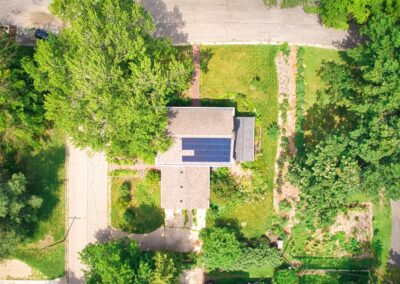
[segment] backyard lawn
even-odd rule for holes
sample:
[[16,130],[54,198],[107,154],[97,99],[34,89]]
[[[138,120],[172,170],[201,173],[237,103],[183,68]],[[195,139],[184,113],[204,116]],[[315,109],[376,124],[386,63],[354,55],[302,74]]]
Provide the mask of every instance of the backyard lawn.
[[305,108],[307,109],[311,107],[316,101],[317,97],[316,95],[317,91],[323,88],[324,84],[318,75],[318,72],[323,61],[332,61],[341,62],[340,52],[334,50],[319,48],[307,47],[303,47],[305,51],[304,56],[304,70],[305,92]]
[[39,222],[34,234],[24,243],[19,246],[14,257],[23,261],[32,267],[38,270],[47,278],[56,278],[64,275],[64,245],[63,241],[65,230],[65,191],[64,180],[65,170],[64,166],[65,158],[65,144],[64,135],[58,131],[51,131],[51,139],[46,145],[45,143],[35,152],[23,158],[22,163],[22,170],[28,180],[28,189],[34,194],[42,197],[43,203],[38,214]]
[[[234,206],[229,206],[224,213],[224,218],[232,220],[241,226],[241,233],[248,238],[260,237],[270,228],[273,213],[272,202],[272,195],[274,172],[274,165],[277,143],[276,138],[267,134],[267,129],[277,121],[278,106],[277,97],[278,93],[277,78],[274,60],[278,48],[274,46],[215,46],[211,47],[201,47],[201,64],[200,89],[203,106],[235,106],[237,114],[256,117],[256,159],[254,163],[249,163],[245,166],[251,169],[253,182],[257,184],[258,189],[262,183],[264,193],[261,197],[245,202],[239,202]],[[216,202],[211,196],[211,203]],[[254,191],[259,190],[253,187]]]
[[122,172],[123,175],[112,177],[111,208],[111,222],[112,226],[127,232],[142,234],[152,232],[164,224],[164,212],[160,205],[160,172],[151,170],[149,171],[130,171]]

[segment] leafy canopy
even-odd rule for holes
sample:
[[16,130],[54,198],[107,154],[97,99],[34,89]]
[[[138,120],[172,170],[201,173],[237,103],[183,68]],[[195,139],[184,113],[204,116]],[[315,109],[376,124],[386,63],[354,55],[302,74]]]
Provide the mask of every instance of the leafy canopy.
[[168,40],[154,39],[151,35],[155,29],[153,20],[140,4],[130,0],[102,0],[98,1],[56,0],[50,6],[52,13],[68,23],[58,36],[50,35],[47,41],[39,41],[34,59],[34,64],[30,65],[29,72],[35,80],[36,90],[47,92],[45,104],[47,118],[54,121],[72,137],[75,144],[82,147],[90,147],[94,150],[104,150],[110,156],[151,157],[159,150],[166,150],[171,143],[166,134],[166,128],[168,124],[166,105],[178,95],[186,86],[190,76],[191,64],[189,59],[178,59],[177,51]]
[[22,173],[14,174],[10,177],[7,174],[5,170],[0,169],[0,235],[1,239],[0,252],[0,259],[4,258],[10,255],[14,249],[17,241],[25,237],[29,233],[33,223],[37,221],[37,210],[42,206],[42,198],[29,194],[26,187],[27,182],[25,177]]
[[9,35],[4,33],[0,38],[0,144],[1,156],[8,152],[16,150],[20,150],[27,147],[34,147],[38,146],[38,140],[45,136],[45,130],[43,100],[43,95],[37,92],[33,91],[33,82],[23,68],[25,60],[23,55],[30,55],[31,48],[18,46],[10,40]]
[[172,283],[180,271],[179,258],[168,253],[160,252],[140,252],[136,242],[128,239],[123,239],[102,244],[98,243],[94,244],[90,244],[80,253],[82,262],[87,265],[88,269],[85,273],[86,283],[119,283],[123,284],[132,283],[142,284],[149,283],[165,284]]

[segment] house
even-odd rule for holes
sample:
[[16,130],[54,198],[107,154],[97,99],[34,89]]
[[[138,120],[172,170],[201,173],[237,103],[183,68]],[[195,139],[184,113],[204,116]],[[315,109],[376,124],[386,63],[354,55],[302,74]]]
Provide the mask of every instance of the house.
[[161,207],[165,209],[208,209],[210,194],[210,169],[214,167],[232,167],[235,162],[254,161],[254,117],[235,117],[235,109],[231,107],[170,107],[168,111],[169,121],[168,134],[172,139],[172,146],[165,152],[157,154],[156,165],[161,167]]

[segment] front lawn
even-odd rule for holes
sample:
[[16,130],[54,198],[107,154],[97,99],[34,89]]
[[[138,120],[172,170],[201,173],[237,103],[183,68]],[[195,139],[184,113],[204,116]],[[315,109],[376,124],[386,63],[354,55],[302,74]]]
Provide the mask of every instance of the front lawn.
[[[233,200],[222,197],[218,200],[211,192],[211,207],[224,207],[223,213],[219,212],[221,218],[232,221],[240,227],[240,232],[247,238],[256,238],[261,236],[270,228],[273,214],[272,197],[274,173],[274,166],[277,143],[276,136],[267,134],[267,129],[277,123],[278,103],[277,99],[278,91],[277,78],[274,60],[278,47],[274,46],[258,46],[222,46],[202,47],[200,56],[201,64],[200,89],[203,106],[236,106],[236,115],[256,116],[256,159],[254,163],[246,163],[244,168],[251,170],[250,181],[245,181],[251,193],[252,197],[228,206],[223,205]],[[213,214],[213,210],[209,210],[209,214]]]
[[60,131],[54,130],[50,134],[51,139],[47,144],[43,143],[38,150],[24,157],[21,162],[21,170],[27,177],[29,191],[43,199],[43,203],[38,213],[39,221],[33,235],[24,243],[20,244],[17,249],[14,257],[23,261],[32,267],[38,270],[46,277],[50,279],[64,276],[64,242],[63,242],[65,231],[65,186],[64,182],[65,174],[65,136]]
[[164,224],[164,212],[160,205],[160,172],[151,170],[149,171],[125,171],[118,175],[112,178],[111,197],[111,222],[112,226],[127,232],[140,234],[152,232]]

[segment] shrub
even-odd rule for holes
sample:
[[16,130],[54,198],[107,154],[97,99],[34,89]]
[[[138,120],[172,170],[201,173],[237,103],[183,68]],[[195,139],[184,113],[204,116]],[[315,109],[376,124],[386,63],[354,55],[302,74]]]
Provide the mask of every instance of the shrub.
[[287,268],[286,269],[282,269],[275,272],[273,279],[273,283],[276,284],[295,284],[299,283],[299,278],[295,269]]
[[131,200],[131,191],[130,193],[131,188],[131,184],[129,182],[125,182],[120,186],[119,191],[119,199],[118,201],[122,204],[128,204]]
[[279,210],[283,212],[287,212],[291,210],[292,206],[290,202],[286,199],[282,200],[279,204]]
[[271,138],[275,140],[277,139],[279,132],[279,131],[278,127],[277,122],[274,122],[270,124],[267,129],[267,135]]
[[136,172],[135,170],[123,169],[117,169],[112,171],[112,176],[116,177],[123,176],[133,176],[137,173]]

